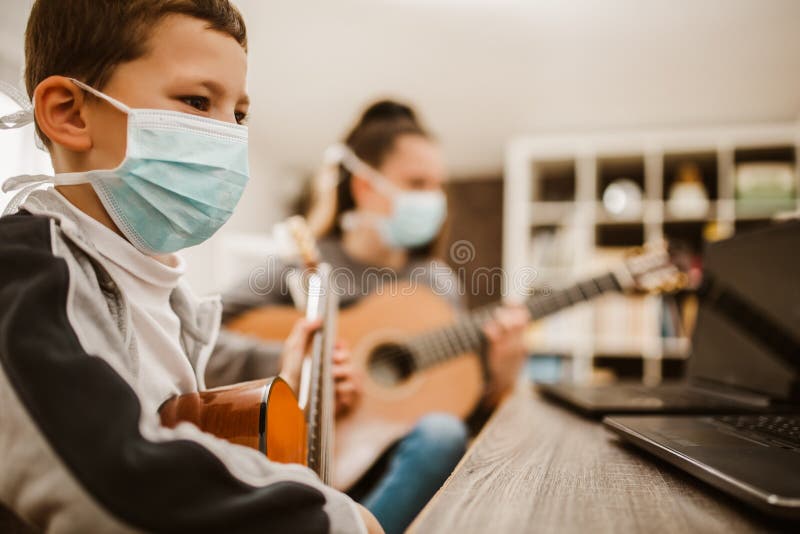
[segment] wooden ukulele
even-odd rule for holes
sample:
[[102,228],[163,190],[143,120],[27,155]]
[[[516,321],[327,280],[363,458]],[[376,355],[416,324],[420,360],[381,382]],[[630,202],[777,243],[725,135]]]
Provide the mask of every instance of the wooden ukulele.
[[[364,397],[352,412],[337,420],[333,485],[340,490],[349,489],[388,447],[408,433],[419,418],[431,412],[448,412],[464,419],[475,407],[484,388],[483,367],[478,356],[484,343],[482,328],[493,316],[495,306],[485,308],[459,319],[446,300],[425,286],[414,287],[401,285],[390,292],[369,296],[339,313],[338,326],[339,338],[352,347],[352,363],[364,376]],[[618,270],[545,295],[534,295],[526,302],[532,318],[537,320],[578,303],[590,300],[607,292],[639,290],[653,291],[677,289],[686,277],[674,267],[665,249],[631,255]],[[293,308],[272,306],[248,312],[227,324],[231,330],[269,340],[283,340],[299,315]]]
[[[162,424],[171,428],[182,422],[188,422],[220,438],[257,449],[273,461],[306,465],[313,469],[326,484],[332,480],[334,397],[334,388],[331,370],[333,349],[336,338],[336,318],[338,310],[338,300],[330,287],[331,267],[326,264],[318,264],[319,255],[313,238],[302,220],[294,219],[287,223],[304,263],[311,271],[305,279],[305,315],[309,320],[322,319],[324,325],[314,334],[309,355],[305,357],[300,387],[299,399],[283,379],[276,377],[181,395],[165,402],[159,410]],[[296,320],[300,313],[293,310]]]

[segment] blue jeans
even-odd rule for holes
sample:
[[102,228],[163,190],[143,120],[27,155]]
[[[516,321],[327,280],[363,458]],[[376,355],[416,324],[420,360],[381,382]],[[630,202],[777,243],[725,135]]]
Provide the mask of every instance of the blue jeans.
[[464,423],[453,415],[436,413],[422,417],[411,432],[401,440],[393,452],[386,472],[371,491],[362,500],[362,504],[373,513],[388,534],[400,534],[406,529],[451,473],[465,452],[467,439],[467,430]]

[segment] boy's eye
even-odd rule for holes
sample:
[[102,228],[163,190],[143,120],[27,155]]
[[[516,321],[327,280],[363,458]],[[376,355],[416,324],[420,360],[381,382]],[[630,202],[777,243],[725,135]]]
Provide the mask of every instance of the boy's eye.
[[237,124],[241,125],[246,124],[248,116],[248,114],[244,112],[240,112],[238,111],[236,112],[235,113],[235,119],[237,123]]
[[208,98],[199,96],[186,96],[180,98],[183,102],[199,111],[208,111],[210,107],[210,102]]

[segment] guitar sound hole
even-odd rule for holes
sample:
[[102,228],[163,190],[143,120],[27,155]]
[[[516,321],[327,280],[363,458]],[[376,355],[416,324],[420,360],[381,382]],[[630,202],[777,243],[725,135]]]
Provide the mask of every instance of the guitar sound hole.
[[383,385],[390,386],[398,384],[409,378],[413,372],[414,368],[414,361],[412,353],[404,346],[397,344],[383,344],[375,348],[371,354],[368,363],[368,369],[371,377],[379,383]]

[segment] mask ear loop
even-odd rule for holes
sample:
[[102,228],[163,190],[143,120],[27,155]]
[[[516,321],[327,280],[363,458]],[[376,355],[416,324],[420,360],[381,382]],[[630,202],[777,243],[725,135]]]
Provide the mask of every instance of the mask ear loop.
[[[369,181],[375,188],[391,199],[397,193],[397,187],[378,171],[362,160],[346,145],[340,143],[330,146],[323,155],[324,164],[318,179],[317,194],[323,195],[335,188],[341,183],[342,177],[339,172],[340,164],[354,176],[358,176]],[[369,224],[374,227],[380,224],[382,217],[375,215],[351,211],[341,215],[339,222],[344,230],[352,229],[362,224]],[[319,218],[326,220],[331,213],[327,212]],[[331,212],[335,208],[331,206]]]
[[[14,101],[21,109],[10,114],[0,117],[0,130],[13,130],[22,128],[35,122],[33,106],[27,96],[16,87],[0,80],[0,91]],[[24,175],[6,179],[0,188],[6,194],[18,189],[22,189],[6,204],[1,216],[5,216],[16,212],[27,195],[52,177],[36,175],[37,176]],[[44,146],[39,138],[38,134],[34,134],[38,149]]]
[[[1,214],[6,215],[16,212],[30,193],[39,187],[48,183],[52,184],[57,182],[61,185],[69,185],[87,182],[83,173],[68,173],[55,176],[37,175],[22,175],[6,179],[0,188],[5,193],[17,191]],[[0,118],[0,130],[18,129],[35,122],[34,107],[19,90],[7,83],[0,81],[0,90],[14,100],[22,109],[18,111]],[[75,79],[68,78],[77,86],[108,102],[115,107],[126,113],[130,111],[128,107],[114,99]],[[37,133],[35,139],[37,148],[47,151]]]
[[101,99],[104,100],[125,114],[131,114],[131,108],[121,102],[110,96],[109,96],[77,79],[69,78],[70,81],[80,88]]
[[[8,96],[18,104],[21,109],[18,111],[0,118],[0,130],[8,130],[21,128],[35,122],[34,107],[27,95],[14,86],[5,82],[0,81],[0,91]],[[49,151],[41,139],[38,132],[34,130],[34,141],[37,148],[44,152],[49,153]]]
[[23,110],[31,110],[33,106],[29,98],[19,89],[9,83],[0,80],[0,92],[1,92],[10,98]]
[[33,122],[34,122],[33,107],[29,99],[20,90],[8,83],[0,81],[0,91],[14,101],[21,109],[10,114],[0,117],[0,130],[9,130],[21,128]]
[[[387,196],[391,197],[397,192],[397,188],[385,177],[377,170],[359,158],[350,148],[343,144],[338,144],[329,148],[326,152],[326,161],[332,162],[343,165],[352,175],[362,177],[367,179],[380,191]],[[338,185],[339,179],[332,186]]]
[[[21,110],[2,117],[0,117],[0,130],[18,129],[35,122],[34,106],[27,97],[19,90],[15,87],[5,82],[0,81],[0,91],[8,96],[20,106]],[[67,78],[73,83],[80,88],[107,102],[124,113],[130,114],[131,108],[115,99],[74,78]],[[42,151],[49,152],[36,131],[35,136],[36,147]]]

